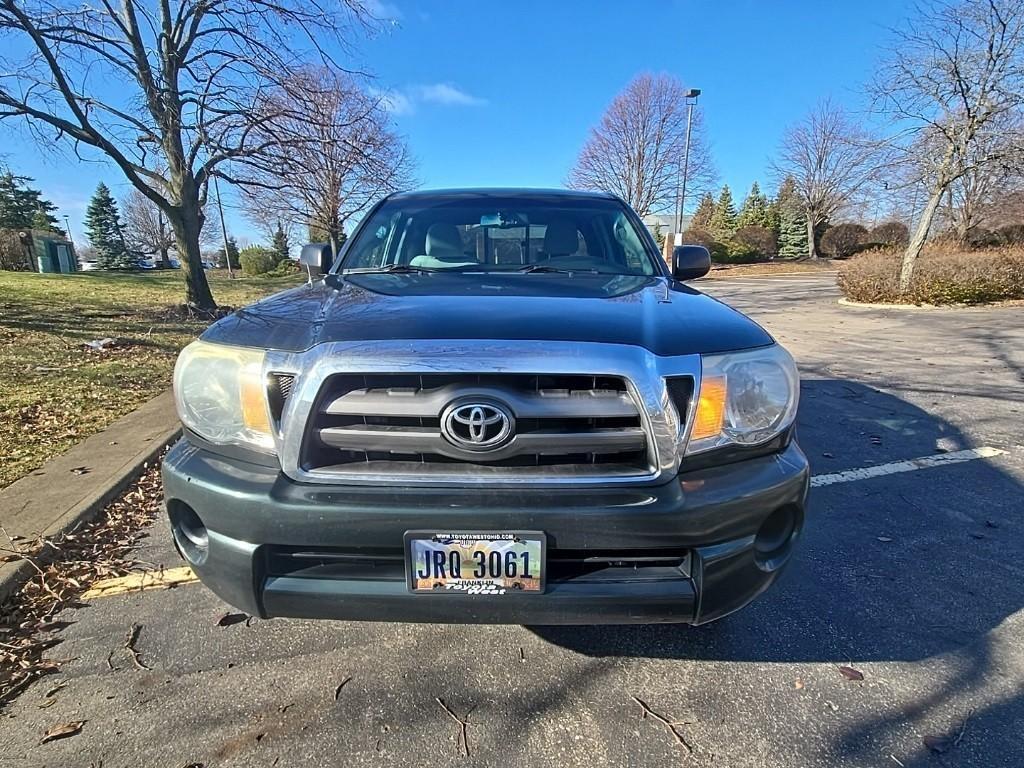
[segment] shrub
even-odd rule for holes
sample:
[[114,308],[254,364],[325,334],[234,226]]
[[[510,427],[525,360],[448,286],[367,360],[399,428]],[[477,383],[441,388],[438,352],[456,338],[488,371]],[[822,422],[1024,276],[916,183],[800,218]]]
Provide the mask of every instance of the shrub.
[[728,256],[728,250],[725,244],[715,239],[714,235],[706,229],[698,228],[692,228],[687,230],[683,233],[682,242],[689,244],[697,244],[705,246],[710,252],[712,260],[718,262],[727,260]]
[[894,248],[907,246],[909,240],[909,228],[901,222],[895,221],[888,221],[873,227],[868,233],[865,242],[876,245]]
[[968,231],[967,242],[971,248],[988,248],[1000,245],[1001,241],[996,232],[982,227],[973,227]]
[[845,223],[830,227],[821,238],[820,245],[823,253],[834,258],[847,258],[857,252],[865,241],[868,235],[868,230],[863,225],[852,223]]
[[739,228],[732,239],[747,249],[765,259],[772,259],[778,254],[778,243],[776,233],[772,230],[766,227],[753,225]]
[[1010,245],[1024,245],[1024,224],[1012,224],[1003,226],[996,230],[996,234],[1001,244]]
[[844,295],[850,300],[871,303],[948,304],[974,304],[1024,298],[1024,247],[1008,247],[974,252],[946,246],[932,246],[919,257],[909,291],[904,297],[899,294],[899,278],[901,254],[878,250],[862,253],[845,264],[839,273],[838,284]]
[[248,276],[263,275],[274,269],[278,263],[278,256],[272,250],[259,246],[248,246],[239,252],[239,263],[243,274]]
[[295,274],[300,270],[300,265],[295,261],[289,258],[284,258],[275,267],[265,274],[269,277],[283,277]]

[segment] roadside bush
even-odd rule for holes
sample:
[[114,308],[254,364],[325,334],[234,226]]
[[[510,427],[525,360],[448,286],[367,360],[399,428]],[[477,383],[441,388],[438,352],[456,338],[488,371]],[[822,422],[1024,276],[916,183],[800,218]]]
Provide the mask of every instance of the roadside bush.
[[981,251],[970,251],[942,246],[933,246],[922,253],[918,260],[910,289],[905,296],[900,296],[898,288],[901,254],[879,250],[866,252],[854,257],[844,264],[838,276],[838,284],[845,297],[854,301],[871,303],[944,304],[979,304],[1011,299],[1024,299],[1024,247],[1005,247]]
[[761,226],[752,225],[743,227],[737,230],[733,238],[738,244],[766,260],[774,258],[778,252],[778,243],[776,233],[771,229]]
[[692,228],[685,231],[682,238],[683,242],[687,244],[697,244],[705,246],[709,250],[713,262],[720,262],[728,259],[728,250],[724,243],[717,241],[712,233],[705,229],[699,228]]
[[278,262],[276,266],[265,274],[269,277],[283,277],[295,274],[300,270],[300,265],[295,261],[289,258],[285,258]]
[[830,227],[823,235],[820,242],[821,251],[826,255],[841,259],[850,257],[859,250],[869,234],[867,228],[859,224],[853,223],[844,223]]
[[996,230],[996,234],[1001,244],[1008,245],[1024,245],[1024,224],[1012,224],[1003,226]]
[[259,246],[248,246],[239,252],[239,263],[242,271],[246,276],[265,275],[278,265],[278,255],[269,249]]
[[889,221],[878,225],[869,230],[865,242],[874,245],[893,248],[906,246],[909,242],[909,228],[901,222],[895,221]]
[[[731,237],[718,239],[708,230],[700,229],[690,229],[683,233],[683,242],[703,245],[709,249],[713,263],[734,264],[750,264],[768,260],[772,257],[759,249],[763,247],[768,249],[774,242],[774,234],[762,227],[752,226],[744,228]],[[748,232],[746,237],[739,237],[742,230],[764,230],[767,234]]]
[[1001,240],[997,233],[989,229],[978,227],[974,227],[969,230],[967,239],[968,245],[972,248],[978,249],[995,247],[1001,244]]

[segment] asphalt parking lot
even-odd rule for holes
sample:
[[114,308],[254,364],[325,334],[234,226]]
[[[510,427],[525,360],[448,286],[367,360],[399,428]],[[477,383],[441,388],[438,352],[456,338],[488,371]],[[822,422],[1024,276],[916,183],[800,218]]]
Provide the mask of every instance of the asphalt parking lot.
[[[0,766],[207,766],[512,765],[933,766],[1024,766],[1024,403],[1024,310],[1019,307],[921,311],[841,307],[831,274],[701,281],[699,287],[753,315],[795,354],[804,377],[798,436],[817,477],[800,552],[778,585],[745,610],[709,626],[563,628],[374,624],[277,620],[217,625],[228,608],[199,584],[99,598],[63,616],[72,622],[53,654],[72,659],[58,676],[67,682],[51,706],[40,707],[54,678],[35,684],[0,717]],[[179,566],[164,525],[158,524],[139,557],[156,565]],[[87,720],[79,736],[38,746],[40,735],[56,723]],[[149,670],[136,668],[122,648],[131,623],[142,626],[136,646]],[[675,725],[683,744],[633,697]],[[848,680],[840,666],[859,671],[864,680]],[[469,757],[460,739],[464,721]]]

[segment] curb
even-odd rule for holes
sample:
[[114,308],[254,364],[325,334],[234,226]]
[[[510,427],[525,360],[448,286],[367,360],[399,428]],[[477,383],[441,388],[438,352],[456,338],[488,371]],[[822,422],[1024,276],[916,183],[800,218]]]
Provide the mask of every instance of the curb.
[[731,279],[745,279],[764,278],[773,279],[784,278],[794,276],[806,276],[810,275],[821,276],[837,275],[839,270],[808,270],[810,271],[788,272],[762,273],[731,275],[724,275],[720,278],[707,276],[700,278],[700,280]]
[[1013,300],[983,304],[953,304],[943,305],[923,304],[919,305],[907,304],[873,303],[858,302],[843,298],[837,300],[838,305],[859,308],[916,311],[960,311],[974,309],[997,309],[1003,307],[1013,307],[1021,305]]
[[[58,537],[97,515],[141,474],[144,465],[153,460],[182,433],[170,394],[166,392],[149,401],[100,432],[79,443],[64,454],[53,458],[40,468],[0,491],[0,521],[9,535]],[[33,562],[19,559],[0,563],[0,604],[7,600],[34,572]],[[90,461],[111,467],[105,471],[99,467],[81,477],[69,473],[69,468],[78,465],[88,465]]]

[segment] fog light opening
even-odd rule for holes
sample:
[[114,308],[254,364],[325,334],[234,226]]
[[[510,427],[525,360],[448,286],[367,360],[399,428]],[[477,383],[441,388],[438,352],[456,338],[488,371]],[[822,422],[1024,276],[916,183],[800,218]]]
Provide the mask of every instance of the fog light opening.
[[174,541],[180,553],[190,564],[201,565],[206,559],[208,553],[209,541],[207,529],[195,511],[185,503],[173,499],[168,505],[168,509]]
[[762,570],[773,571],[781,567],[788,559],[793,549],[793,544],[799,533],[800,528],[797,511],[792,507],[786,506],[775,510],[762,524],[755,538],[754,544],[755,560]]

